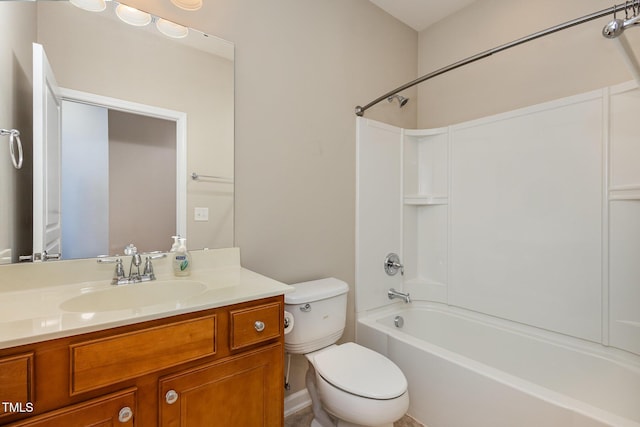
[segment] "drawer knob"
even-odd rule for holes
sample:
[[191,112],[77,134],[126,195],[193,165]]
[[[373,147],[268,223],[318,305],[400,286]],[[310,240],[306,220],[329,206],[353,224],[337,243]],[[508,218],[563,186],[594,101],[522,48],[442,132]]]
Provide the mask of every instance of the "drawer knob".
[[254,323],[254,327],[257,332],[262,332],[265,328],[265,323],[261,321],[257,321]]
[[120,409],[118,417],[119,422],[121,423],[125,423],[131,420],[133,416],[133,412],[131,408],[127,406]]
[[178,399],[178,393],[174,390],[170,390],[166,393],[165,398],[165,399],[168,404],[172,404],[176,402]]

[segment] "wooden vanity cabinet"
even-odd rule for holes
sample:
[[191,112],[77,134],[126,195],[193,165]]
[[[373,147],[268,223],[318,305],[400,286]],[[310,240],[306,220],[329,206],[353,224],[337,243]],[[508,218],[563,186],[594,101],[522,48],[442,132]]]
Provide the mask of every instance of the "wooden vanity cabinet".
[[31,411],[4,411],[0,406],[0,425],[27,427],[122,426],[132,427],[179,426],[277,427],[283,425],[284,375],[284,301],[282,295],[248,302],[24,346],[0,350],[0,379],[9,379],[0,383],[0,400],[17,399],[32,404]]
[[159,425],[163,427],[192,426],[279,426],[282,422],[282,402],[279,397],[282,393],[280,387],[282,370],[278,368],[281,357],[281,347],[276,344],[262,349],[232,357],[222,362],[214,363],[164,378],[160,382],[161,403]]

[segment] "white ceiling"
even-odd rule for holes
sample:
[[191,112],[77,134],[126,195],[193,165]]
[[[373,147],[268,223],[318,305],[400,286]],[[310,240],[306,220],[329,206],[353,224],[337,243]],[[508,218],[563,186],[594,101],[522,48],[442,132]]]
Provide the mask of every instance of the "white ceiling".
[[388,13],[417,31],[421,31],[434,23],[468,5],[476,0],[369,0],[373,3]]

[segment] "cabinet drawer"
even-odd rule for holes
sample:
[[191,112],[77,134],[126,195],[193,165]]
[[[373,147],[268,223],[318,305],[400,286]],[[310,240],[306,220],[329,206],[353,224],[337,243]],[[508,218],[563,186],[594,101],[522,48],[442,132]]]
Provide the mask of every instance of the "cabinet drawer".
[[[33,394],[34,384],[33,374],[34,352],[4,357],[0,358],[0,399],[3,402],[9,402],[14,404],[21,403],[23,407],[27,402],[33,402],[34,398]],[[11,413],[2,409],[0,412],[0,417]]]
[[283,331],[283,308],[281,303],[272,303],[258,306],[235,310],[230,311],[231,326],[230,345],[232,350],[236,350],[275,338],[279,337]]
[[136,401],[136,389],[132,388],[57,410],[19,422],[10,425],[10,427],[48,427],[71,426],[110,427],[110,426],[135,427],[135,414],[137,410]]
[[72,395],[133,378],[203,357],[215,354],[216,350],[215,336],[216,332],[216,315],[183,321],[95,340],[70,345],[71,376],[70,381]]

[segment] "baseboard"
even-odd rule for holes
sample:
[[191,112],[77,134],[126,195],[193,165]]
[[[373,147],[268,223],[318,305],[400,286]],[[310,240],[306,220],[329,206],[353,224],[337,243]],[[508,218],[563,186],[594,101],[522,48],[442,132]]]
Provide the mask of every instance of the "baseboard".
[[311,405],[311,399],[309,394],[306,388],[285,397],[284,402],[284,415],[285,417],[301,410]]

